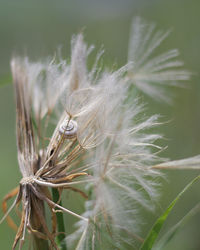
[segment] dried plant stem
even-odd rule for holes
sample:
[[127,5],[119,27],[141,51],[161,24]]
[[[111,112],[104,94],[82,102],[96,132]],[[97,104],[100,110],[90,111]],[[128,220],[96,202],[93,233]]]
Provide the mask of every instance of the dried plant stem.
[[49,250],[49,248],[47,240],[41,239],[36,236],[33,236],[33,239],[34,249],[41,250]]
[[[48,241],[45,239],[40,238],[36,235],[38,234],[32,234],[33,239],[33,243],[34,249],[41,250],[47,250],[51,249],[49,247]],[[38,221],[38,215],[36,209],[32,209],[32,213],[30,219],[31,219],[32,227],[39,232],[42,232],[43,234],[43,229],[42,229],[40,221]],[[42,212],[44,215],[44,206],[43,201],[37,201],[39,202],[40,212]]]
[[[62,250],[67,250],[67,247],[65,242],[63,242],[65,238],[65,228],[64,224],[63,213],[61,212],[57,212],[56,214],[58,230],[58,235],[56,236],[56,240],[59,248]],[[57,189],[53,188],[52,189],[52,194],[53,200],[56,204],[59,200],[59,193]],[[63,206],[62,205],[62,202],[60,201],[59,205]]]

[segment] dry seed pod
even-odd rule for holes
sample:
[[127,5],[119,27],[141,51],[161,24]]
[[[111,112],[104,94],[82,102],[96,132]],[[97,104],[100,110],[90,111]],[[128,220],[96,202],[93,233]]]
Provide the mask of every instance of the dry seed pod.
[[76,121],[72,120],[65,120],[61,125],[59,129],[59,131],[60,135],[64,137],[66,139],[71,139],[75,137],[76,137],[77,133],[77,130],[78,126]]

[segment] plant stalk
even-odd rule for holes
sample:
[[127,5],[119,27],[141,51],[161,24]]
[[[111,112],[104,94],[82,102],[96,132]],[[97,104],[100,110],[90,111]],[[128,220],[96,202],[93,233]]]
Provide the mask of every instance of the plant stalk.
[[[44,239],[38,238],[36,235],[32,234],[33,240],[33,249],[38,250],[47,250],[51,249],[49,247],[48,241]],[[38,221],[38,216],[36,211],[32,207],[31,216],[31,223],[34,229],[40,232],[43,232],[43,229],[39,220]],[[40,209],[40,211],[43,215],[44,217],[45,212],[44,208],[44,204],[43,201],[39,200],[37,200],[37,203]]]
[[[58,234],[56,237],[56,241],[58,245],[58,247],[62,250],[67,250],[67,247],[65,241],[64,242],[65,236],[65,227],[64,223],[63,214],[62,212],[57,212],[56,215],[57,220]],[[56,188],[52,188],[52,194],[53,200],[56,204],[57,203],[59,199],[59,193],[57,189]],[[62,206],[62,202],[60,200],[60,204],[59,202],[58,204]],[[58,210],[56,207],[55,210]]]

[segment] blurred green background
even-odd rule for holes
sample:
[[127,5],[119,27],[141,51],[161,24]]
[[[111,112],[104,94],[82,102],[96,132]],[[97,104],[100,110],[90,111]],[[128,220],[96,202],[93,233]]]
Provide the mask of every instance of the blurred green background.
[[[177,159],[196,155],[200,153],[200,51],[200,0],[194,0],[78,0],[51,0],[26,0],[4,1],[0,0],[0,78],[5,77],[10,71],[9,63],[12,55],[28,55],[31,59],[36,60],[54,54],[56,49],[61,45],[63,56],[69,57],[71,35],[84,29],[85,39],[88,44],[94,44],[98,50],[103,45],[105,49],[104,61],[108,65],[112,65],[114,61],[120,66],[126,63],[130,24],[133,16],[139,15],[148,21],[155,21],[159,28],[165,29],[172,28],[173,32],[161,47],[162,51],[168,48],[178,48],[181,52],[181,57],[185,62],[185,67],[195,73],[187,88],[173,88],[169,90],[175,94],[174,105],[170,106],[157,102],[145,96],[142,98],[147,104],[146,115],[157,113],[162,115],[161,121],[171,121],[157,129],[166,139],[163,143],[168,146],[161,156]],[[0,184],[0,200],[10,190],[17,185],[21,177],[18,168],[16,153],[15,128],[15,110],[12,85],[8,84],[0,87],[0,161],[1,165]],[[141,235],[144,236],[157,216],[192,178],[197,175],[199,171],[165,171],[168,178],[163,183],[162,195],[156,215],[144,215],[144,223]],[[200,250],[200,214],[198,214],[185,225],[165,250]],[[189,211],[200,199],[198,184],[188,191],[174,209],[165,226],[163,233]],[[5,222],[0,226],[0,249],[6,250],[11,248],[14,237],[14,233]],[[82,209],[79,204],[81,199],[76,195],[72,205],[66,202],[74,195],[70,193],[66,199],[65,205],[77,211]],[[70,226],[71,217],[66,216],[66,226],[68,231],[73,230]]]

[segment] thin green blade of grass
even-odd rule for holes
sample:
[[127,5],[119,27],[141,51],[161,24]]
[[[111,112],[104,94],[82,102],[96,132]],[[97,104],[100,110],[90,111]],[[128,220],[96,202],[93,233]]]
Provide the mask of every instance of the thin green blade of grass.
[[155,248],[153,248],[153,250],[157,250],[162,249],[172,240],[181,228],[185,225],[187,221],[197,214],[200,210],[200,203],[199,203],[189,211],[183,218],[168,231],[159,241]]
[[171,211],[177,202],[188,189],[195,183],[200,179],[200,175],[196,177],[183,189],[171,203],[161,216],[159,217],[151,229],[143,243],[140,249],[141,250],[151,250],[156,240],[163,225]]

